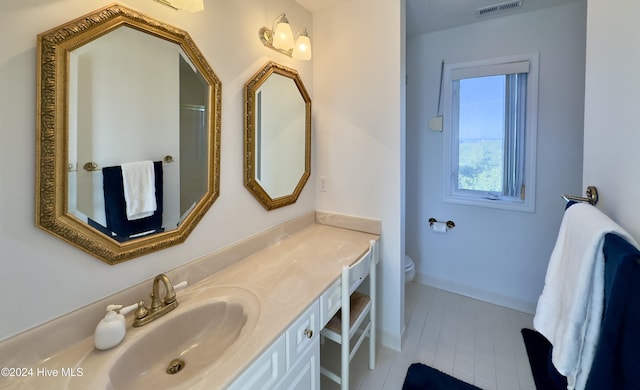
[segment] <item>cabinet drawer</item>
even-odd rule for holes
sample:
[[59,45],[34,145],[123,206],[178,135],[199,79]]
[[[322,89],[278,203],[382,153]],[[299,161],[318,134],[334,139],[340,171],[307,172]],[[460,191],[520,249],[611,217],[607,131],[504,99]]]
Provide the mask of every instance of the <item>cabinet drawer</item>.
[[229,390],[236,390],[259,389],[263,390],[275,388],[275,384],[284,376],[286,370],[285,366],[286,344],[284,335],[281,335],[248,369],[244,371],[242,375],[229,387]]
[[287,347],[287,370],[297,363],[307,350],[319,336],[319,305],[317,299],[289,328],[286,333]]
[[322,329],[341,307],[341,280],[339,277],[338,280],[331,285],[320,297],[320,324]]

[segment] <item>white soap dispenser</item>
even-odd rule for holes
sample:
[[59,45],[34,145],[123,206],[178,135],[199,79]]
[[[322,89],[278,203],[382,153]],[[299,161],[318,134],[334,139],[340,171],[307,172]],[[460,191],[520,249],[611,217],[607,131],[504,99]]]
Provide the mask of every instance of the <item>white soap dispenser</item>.
[[[138,307],[137,303],[123,308],[122,305],[108,305],[106,309],[107,311],[105,316],[98,324],[95,330],[94,339],[94,344],[97,349],[102,350],[106,350],[115,347],[124,339],[126,332],[126,324],[124,315]],[[115,312],[119,309],[119,313]]]

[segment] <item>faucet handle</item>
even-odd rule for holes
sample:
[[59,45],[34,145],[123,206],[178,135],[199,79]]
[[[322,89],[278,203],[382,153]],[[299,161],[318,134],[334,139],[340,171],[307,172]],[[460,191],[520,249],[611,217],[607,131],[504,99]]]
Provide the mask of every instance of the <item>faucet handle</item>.
[[129,305],[130,306],[121,307],[118,311],[120,314],[125,315],[134,310],[139,308],[140,307],[139,303],[140,302]]
[[135,313],[135,317],[136,319],[140,319],[145,318],[148,314],[148,309],[143,305],[145,304],[144,300],[140,300],[137,304],[138,306],[138,308]]
[[187,287],[188,286],[188,282],[185,280],[181,282],[176,284],[177,285],[173,285],[174,292],[177,292],[182,289]]
[[[108,312],[112,311],[116,311],[120,314],[125,315],[134,310],[135,309],[139,308],[139,303],[134,303],[134,304],[126,306],[113,304],[107,305],[106,310]],[[144,303],[143,300],[142,303]]]

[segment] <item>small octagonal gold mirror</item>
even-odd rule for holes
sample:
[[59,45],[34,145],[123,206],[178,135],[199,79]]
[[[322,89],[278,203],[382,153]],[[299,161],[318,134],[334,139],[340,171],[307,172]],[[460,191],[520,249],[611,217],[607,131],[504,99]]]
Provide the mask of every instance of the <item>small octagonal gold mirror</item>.
[[249,190],[265,209],[270,210],[288,205],[296,202],[310,175],[311,113],[311,100],[297,71],[269,61],[245,84],[245,150],[244,179],[245,187]]

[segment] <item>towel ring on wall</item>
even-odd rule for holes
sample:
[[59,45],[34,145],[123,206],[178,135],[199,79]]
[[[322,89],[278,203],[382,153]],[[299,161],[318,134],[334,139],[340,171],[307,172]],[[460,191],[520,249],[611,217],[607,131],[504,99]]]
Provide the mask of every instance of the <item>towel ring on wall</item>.
[[582,197],[567,195],[562,195],[563,199],[568,202],[569,201],[586,202],[594,206],[596,205],[599,199],[597,188],[594,186],[588,186],[586,190],[586,197]]

